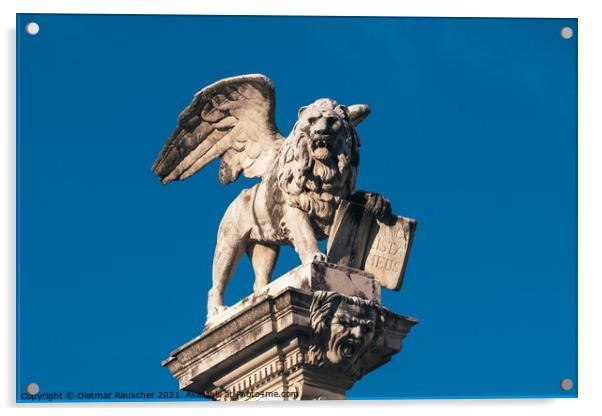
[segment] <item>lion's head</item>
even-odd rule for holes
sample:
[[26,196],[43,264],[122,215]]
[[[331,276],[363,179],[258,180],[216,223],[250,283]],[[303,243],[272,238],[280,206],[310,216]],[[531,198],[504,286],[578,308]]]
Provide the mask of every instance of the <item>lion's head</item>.
[[345,198],[354,192],[359,156],[358,152],[360,144],[355,127],[369,112],[368,107],[360,105],[347,107],[331,99],[318,99],[314,103],[299,110],[298,120],[285,144],[279,160],[279,184],[285,195],[287,202],[309,213],[311,217],[321,223],[330,224],[341,198]]
[[352,137],[349,133],[349,125],[347,109],[330,99],[320,99],[311,105],[300,109],[298,114],[299,118],[297,127],[309,140],[309,147],[312,158],[323,163],[328,163],[329,159],[333,159],[332,156],[338,154],[348,154],[351,146],[350,140]]

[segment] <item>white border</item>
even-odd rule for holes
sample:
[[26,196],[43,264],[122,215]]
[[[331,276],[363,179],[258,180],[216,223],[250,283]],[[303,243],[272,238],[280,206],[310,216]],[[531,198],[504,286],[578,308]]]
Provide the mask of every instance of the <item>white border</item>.
[[[45,414],[67,415],[96,414],[105,411],[119,411],[130,414],[162,415],[169,409],[169,413],[197,415],[207,411],[240,412],[245,409],[270,415],[282,412],[301,415],[317,407],[325,411],[349,412],[353,414],[368,412],[375,406],[382,413],[392,415],[407,411],[413,415],[431,414],[460,415],[505,415],[509,413],[541,415],[595,414],[602,409],[601,374],[602,339],[598,317],[602,316],[600,302],[602,274],[600,262],[602,251],[598,236],[602,235],[601,222],[602,206],[600,194],[602,129],[601,82],[602,18],[595,1],[541,1],[511,0],[491,2],[471,0],[394,2],[390,0],[372,0],[365,2],[346,0],[315,0],[295,1],[273,0],[201,1],[185,0],[62,0],[5,0],[1,3],[3,32],[1,66],[4,97],[0,102],[0,125],[3,129],[0,153],[2,158],[0,188],[2,197],[1,216],[0,264],[3,268],[2,315],[1,325],[3,340],[0,345],[4,361],[0,381],[1,405],[8,408],[6,414],[29,413],[37,409]],[[378,402],[366,401],[305,403],[221,404],[209,403],[99,404],[15,405],[14,343],[15,337],[15,107],[15,16],[16,12],[27,13],[102,13],[159,14],[338,15],[520,17],[579,17],[579,65],[579,399],[533,400],[447,400]]]
[[256,0],[195,1],[185,0],[147,0],[143,2],[119,0],[88,0],[76,2],[72,0],[19,0],[18,11],[24,13],[113,13],[136,14],[215,14],[278,15],[286,14],[303,15],[320,15],[377,16],[381,15],[402,16],[484,16],[519,17],[575,17],[582,7],[578,1],[541,1],[507,0],[503,2],[489,2],[473,0],[467,1],[407,1],[375,0],[366,1],[342,0],[306,0],[302,1]]

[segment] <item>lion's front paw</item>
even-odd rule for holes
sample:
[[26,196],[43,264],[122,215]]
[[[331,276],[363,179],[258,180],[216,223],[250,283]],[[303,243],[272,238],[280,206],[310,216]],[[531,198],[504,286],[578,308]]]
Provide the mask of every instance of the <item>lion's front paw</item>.
[[318,253],[314,253],[312,262],[328,262],[328,258],[326,254],[321,252],[316,252]]
[[368,210],[378,218],[381,219],[386,219],[390,217],[392,213],[391,205],[389,200],[385,197],[379,194],[373,193],[368,194],[366,199],[365,208]]
[[328,262],[328,258],[325,253],[319,252],[317,252],[313,253],[309,253],[300,257],[303,264],[307,264],[315,262]]

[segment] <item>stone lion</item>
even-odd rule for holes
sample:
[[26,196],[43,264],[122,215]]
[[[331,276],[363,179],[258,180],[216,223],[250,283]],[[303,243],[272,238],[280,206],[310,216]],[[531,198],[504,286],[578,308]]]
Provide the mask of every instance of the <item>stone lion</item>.
[[298,111],[298,119],[287,140],[280,134],[275,123],[275,91],[271,80],[263,75],[255,74],[224,79],[206,87],[197,93],[189,106],[179,115],[177,126],[161,151],[152,169],[165,185],[191,176],[215,159],[220,158],[219,179],[223,185],[235,181],[241,173],[248,178],[261,178],[260,182],[241,192],[228,208],[220,224],[213,264],[213,284],[208,295],[208,318],[212,318],[222,310],[225,288],[243,253],[249,255],[255,275],[254,292],[259,292],[270,280],[281,245],[292,245],[303,263],[326,259],[317,242],[327,238],[336,210],[343,199],[363,204],[379,218],[389,217],[391,210],[389,201],[378,194],[355,190],[360,141],[355,127],[371,112],[367,105],[344,106],[330,99],[320,99]]

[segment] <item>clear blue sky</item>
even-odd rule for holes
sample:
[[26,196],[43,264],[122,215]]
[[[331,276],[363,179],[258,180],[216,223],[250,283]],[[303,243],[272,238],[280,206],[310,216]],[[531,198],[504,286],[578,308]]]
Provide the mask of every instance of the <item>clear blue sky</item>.
[[[577,21],[573,19],[478,19],[20,15],[18,27],[18,392],[31,380],[40,384],[43,392],[177,391],[177,383],[160,363],[174,349],[201,332],[218,223],[229,202],[252,181],[242,180],[225,188],[218,183],[215,163],[189,180],[163,187],[149,169],[173,128],[178,114],[201,87],[221,78],[248,73],[265,73],[277,85],[277,125],[286,136],[294,123],[298,108],[324,96],[346,104],[368,103],[373,112],[358,128],[362,141],[359,187],[389,196],[396,213],[418,219],[418,229],[402,292],[384,292],[384,305],[397,312],[414,316],[420,320],[393,361],[360,380],[349,392],[349,399],[472,396],[575,396],[558,388],[561,378],[577,378]],[[251,270],[245,258],[227,291],[226,301],[231,304],[251,292]],[[292,250],[285,250],[277,267],[276,277],[300,262]],[[33,19],[41,25],[36,37],[25,35],[20,28]],[[562,26],[572,26],[576,37],[568,41],[559,36]]]

